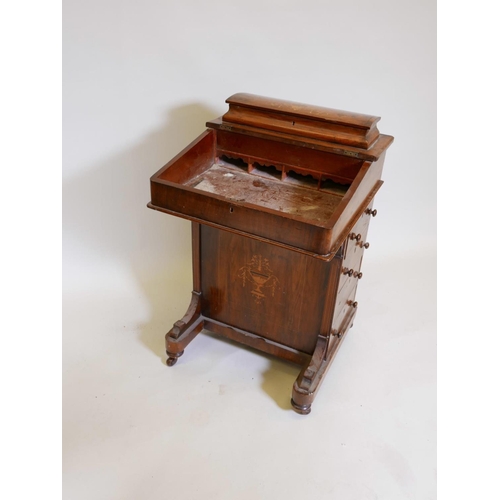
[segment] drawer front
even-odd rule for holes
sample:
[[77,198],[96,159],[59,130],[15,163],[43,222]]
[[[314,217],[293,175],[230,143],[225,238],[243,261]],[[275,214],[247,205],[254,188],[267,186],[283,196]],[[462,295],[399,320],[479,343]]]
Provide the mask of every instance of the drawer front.
[[334,315],[332,323],[332,330],[338,329],[342,323],[343,320],[348,313],[351,308],[357,307],[357,303],[355,302],[355,298],[357,286],[357,281],[351,278],[349,282],[343,288],[339,293],[337,297],[337,301],[335,306]]
[[339,291],[343,289],[347,285],[349,281],[353,279],[358,280],[357,275],[360,271],[367,238],[368,229],[371,217],[368,213],[364,213],[360,218],[345,241],[345,248],[340,279],[339,282]]

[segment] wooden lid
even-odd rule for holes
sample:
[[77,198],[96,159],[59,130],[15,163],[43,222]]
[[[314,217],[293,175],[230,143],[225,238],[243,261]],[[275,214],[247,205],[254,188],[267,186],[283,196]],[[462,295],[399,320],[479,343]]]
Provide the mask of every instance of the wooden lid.
[[380,135],[376,125],[380,118],[378,117],[291,102],[243,93],[237,93],[225,100],[229,105],[229,110],[222,118],[222,123],[230,123],[298,136],[367,150],[376,142]]

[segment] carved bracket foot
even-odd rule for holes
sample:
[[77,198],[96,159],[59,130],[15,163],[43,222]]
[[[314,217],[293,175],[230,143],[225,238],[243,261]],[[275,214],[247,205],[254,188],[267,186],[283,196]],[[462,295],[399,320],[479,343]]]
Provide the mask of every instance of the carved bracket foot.
[[353,321],[357,309],[354,309],[345,317],[339,330],[331,333],[329,337],[319,336],[314,352],[308,364],[303,368],[293,386],[291,403],[293,410],[300,414],[305,415],[310,413],[312,404],[323,379],[327,372],[333,360]]
[[185,314],[181,320],[175,322],[173,328],[168,332],[167,336],[173,339],[177,339],[188,329],[197,321],[200,316],[201,312],[201,296],[200,292],[193,291],[190,304]]
[[167,333],[165,338],[166,344],[166,350],[168,357],[166,364],[171,367],[176,364],[177,360],[183,353],[186,347],[196,336],[203,328],[205,319],[201,314],[201,301],[199,292],[193,291],[191,302],[186,313],[182,319],[176,322],[171,330]]

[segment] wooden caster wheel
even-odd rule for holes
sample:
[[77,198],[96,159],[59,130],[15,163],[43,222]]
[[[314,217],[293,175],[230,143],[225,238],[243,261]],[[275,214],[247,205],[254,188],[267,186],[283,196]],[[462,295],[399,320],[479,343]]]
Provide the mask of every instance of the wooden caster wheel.
[[293,410],[297,413],[302,415],[306,415],[310,413],[311,411],[311,404],[305,405],[299,405],[295,403],[293,399],[291,399],[291,403]]
[[167,357],[168,355],[166,362],[167,366],[171,367],[175,365],[178,359],[184,352],[185,351],[182,351],[178,353],[172,353],[167,351]]

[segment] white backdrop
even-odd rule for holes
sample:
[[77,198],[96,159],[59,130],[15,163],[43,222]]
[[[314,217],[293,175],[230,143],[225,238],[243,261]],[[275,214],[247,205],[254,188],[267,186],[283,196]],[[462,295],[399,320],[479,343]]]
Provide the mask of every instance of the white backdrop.
[[[276,485],[272,475],[232,468],[234,462],[222,455],[218,463],[199,461],[199,449],[214,445],[209,436],[218,432],[218,446],[228,447],[235,438],[227,429],[249,416],[236,392],[263,393],[278,405],[255,400],[260,410],[248,427],[265,439],[248,441],[244,452],[259,460],[277,427],[289,425],[289,440],[275,442],[273,462],[280,461],[300,483],[287,498],[313,491],[317,498],[395,498],[434,498],[435,248],[436,111],[435,2],[428,0],[281,1],[271,0],[237,1],[69,0],[64,3],[64,98],[63,102],[64,152],[64,389],[65,486],[68,498],[162,498],[169,489],[179,498],[236,498],[236,491],[221,482],[227,471],[242,488],[248,481],[248,498],[268,498]],[[365,260],[358,324],[372,331],[371,343],[356,342],[335,360],[346,370],[371,368],[350,392],[344,387],[353,380],[339,367],[344,396],[339,398],[338,386],[325,384],[312,414],[300,423],[279,399],[297,375],[289,366],[204,336],[192,343],[191,371],[182,372],[181,363],[170,371],[161,364],[164,334],[186,310],[190,289],[190,223],[147,209],[150,176],[206,128],[205,122],[226,112],[225,98],[239,91],[380,116],[379,131],[396,137],[386,156],[383,186],[375,201],[379,214],[370,227],[370,249]],[[361,426],[366,434],[353,450],[347,469],[302,469],[299,449],[292,455],[296,433],[304,432],[311,446],[325,435],[318,419],[343,414],[348,428],[353,418],[350,395],[365,389],[375,373],[385,389],[379,394],[372,386],[368,396],[387,427],[371,427],[373,414]],[[212,410],[198,379],[197,363],[214,378],[212,362],[222,353],[232,362],[220,368],[221,383],[233,396]],[[271,390],[241,384],[231,393],[231,382],[245,376],[249,384],[259,363],[271,364]],[[334,463],[341,459],[333,447],[317,450]],[[193,465],[199,469],[198,486],[190,483],[186,469]],[[367,346],[381,357],[360,363]],[[140,450],[143,468],[136,464],[131,449]],[[172,394],[172,377],[184,390]],[[393,380],[399,380],[398,395],[394,397]],[[315,460],[314,447],[303,460]],[[140,484],[150,493],[138,495]],[[191,434],[202,426],[206,434]],[[170,440],[183,433],[185,441]],[[306,421],[316,423],[305,432]],[[361,431],[354,425],[352,439]]]

